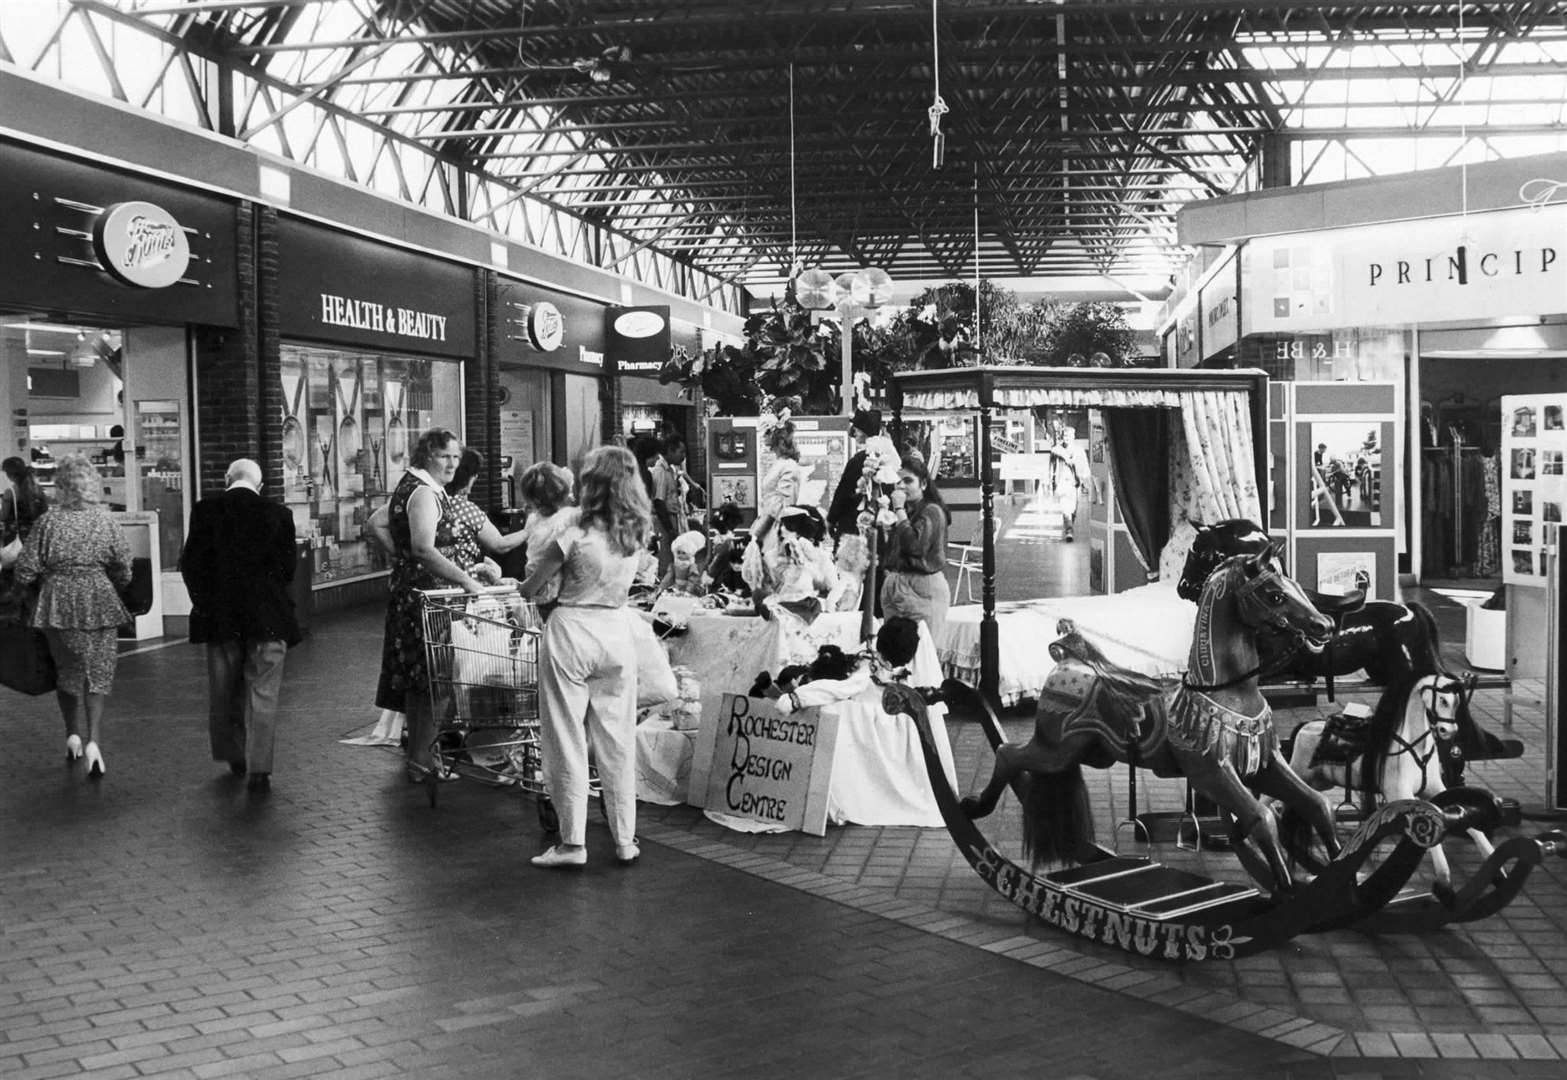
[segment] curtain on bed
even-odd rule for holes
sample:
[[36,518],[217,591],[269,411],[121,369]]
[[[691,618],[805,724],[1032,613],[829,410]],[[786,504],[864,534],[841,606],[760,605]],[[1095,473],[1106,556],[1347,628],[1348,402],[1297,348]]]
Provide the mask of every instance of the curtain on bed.
[[1180,431],[1172,456],[1175,466],[1171,492],[1172,526],[1182,519],[1210,524],[1230,518],[1245,518],[1260,523],[1264,522],[1256,481],[1249,400],[1242,392],[1194,391],[1183,394]]
[[1111,408],[1104,411],[1109,454],[1117,503],[1138,557],[1145,571],[1157,571],[1161,549],[1170,531],[1170,476],[1164,464],[1171,452],[1172,410],[1165,408]]

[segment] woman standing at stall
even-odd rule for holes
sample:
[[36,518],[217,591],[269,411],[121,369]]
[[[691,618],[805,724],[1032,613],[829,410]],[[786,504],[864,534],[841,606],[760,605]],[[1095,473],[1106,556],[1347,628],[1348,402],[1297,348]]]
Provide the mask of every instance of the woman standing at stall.
[[911,455],[902,458],[898,483],[890,499],[895,521],[890,531],[885,562],[887,573],[881,587],[880,598],[883,616],[889,619],[899,616],[924,621],[934,642],[938,642],[950,604],[950,589],[944,574],[949,515],[940,494],[923,461]]
[[481,592],[481,584],[452,558],[456,553],[456,523],[445,487],[453,478],[462,456],[462,445],[453,431],[437,428],[423,433],[409,454],[410,465],[390,497],[383,541],[391,549],[392,563],[381,670],[375,706],[407,715],[407,770],[410,780],[423,781],[435,768],[433,751],[436,733],[418,590],[457,585],[471,593]]
[[[472,572],[475,566],[482,565],[486,555],[500,557],[509,553],[526,542],[526,535],[521,531],[502,535],[479,506],[471,501],[470,495],[485,462],[484,454],[470,447],[462,450],[460,462],[445,489],[451,503],[451,515],[456,524],[454,530],[455,549],[454,560],[460,568]],[[500,575],[498,566],[489,569],[489,574],[498,579]]]
[[578,523],[562,532],[546,549],[520,591],[531,598],[559,574],[558,605],[546,624],[540,656],[541,754],[546,783],[559,815],[561,841],[530,861],[540,867],[577,867],[587,863],[585,840],[589,777],[588,738],[592,738],[605,809],[619,863],[631,863],[641,854],[635,838],[636,790],[635,714],[637,691],[636,650],[626,607],[632,582],[651,527],[651,506],[634,457],[625,449],[604,445],[587,454],[578,478]]
[[[61,460],[55,474],[57,504],[33,525],[15,569],[17,583],[24,587],[36,580],[40,584],[31,624],[42,630],[57,669],[57,699],[67,732],[66,758],[69,762],[84,757],[89,775],[98,778],[107,772],[100,745],[106,701],[112,687],[117,661],[117,627],[131,619],[117,592],[131,582],[132,557],[125,535],[100,504],[101,477],[85,456],[71,454]],[[84,717],[87,741],[84,747],[81,737]]]

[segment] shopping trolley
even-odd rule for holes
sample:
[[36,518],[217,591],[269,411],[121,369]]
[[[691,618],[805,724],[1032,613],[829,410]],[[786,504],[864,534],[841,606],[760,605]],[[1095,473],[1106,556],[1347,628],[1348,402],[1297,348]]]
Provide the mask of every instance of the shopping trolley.
[[557,829],[557,819],[544,788],[539,745],[538,657],[541,625],[536,606],[521,597],[513,584],[486,588],[476,595],[454,587],[419,592],[435,737],[432,756],[438,768],[425,776],[430,805],[436,805],[440,772],[450,769],[462,777],[519,789],[538,797],[540,823],[549,831]]

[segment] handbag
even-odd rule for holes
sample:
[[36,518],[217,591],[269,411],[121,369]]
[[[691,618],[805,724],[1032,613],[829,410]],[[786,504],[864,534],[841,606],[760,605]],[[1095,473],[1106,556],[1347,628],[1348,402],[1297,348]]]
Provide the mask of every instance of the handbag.
[[22,693],[36,696],[56,689],[56,668],[43,632],[35,628],[18,624],[0,624],[0,684]]
[[131,616],[139,616],[147,614],[151,609],[153,601],[153,587],[151,561],[148,557],[135,557],[132,562],[132,572],[130,581],[119,593],[121,601]]

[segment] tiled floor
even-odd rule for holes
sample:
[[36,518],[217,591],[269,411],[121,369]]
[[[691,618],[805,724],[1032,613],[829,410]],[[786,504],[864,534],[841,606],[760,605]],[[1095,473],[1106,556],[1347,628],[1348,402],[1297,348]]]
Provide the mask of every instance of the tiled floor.
[[[284,742],[272,795],[253,798],[206,759],[200,652],[183,644],[125,657],[105,739],[111,774],[94,784],[62,767],[54,703],[0,691],[0,718],[9,736],[0,817],[0,1076],[337,1077],[896,1077],[913,1076],[1200,1077],[1563,1076],[1566,886],[1559,863],[1541,868],[1513,908],[1473,928],[1418,938],[1326,934],[1241,962],[1179,969],[1093,948],[1034,924],[982,886],[940,830],[831,827],[825,837],[727,832],[688,808],[641,807],[643,862],[627,871],[607,863],[599,825],[594,863],[584,874],[535,872],[524,861],[540,842],[531,803],[520,796],[471,784],[447,785],[436,810],[402,780],[394,754],[340,745],[338,737],[367,724],[379,639],[376,611],[324,617],[289,661]],[[1514,718],[1528,758],[1473,766],[1474,779],[1536,806],[1542,798],[1540,687],[1524,687]],[[989,771],[988,752],[973,725],[953,725],[961,778],[974,783]],[[1123,773],[1095,778],[1100,821],[1125,802]],[[1234,873],[1223,854],[1182,855],[1163,845],[1156,854]],[[1015,816],[1002,808],[991,834],[1015,844]],[[1150,806],[1172,805],[1174,791],[1145,785]],[[1484,723],[1499,731],[1496,692],[1487,692]]]

